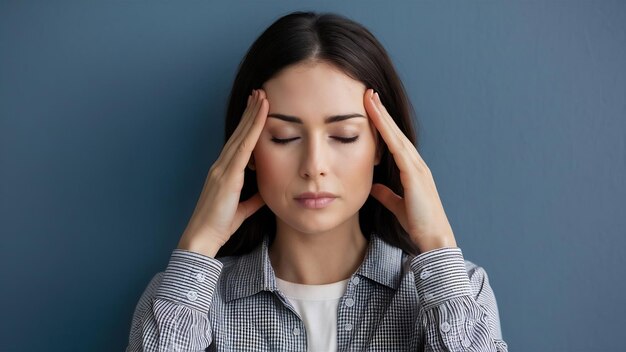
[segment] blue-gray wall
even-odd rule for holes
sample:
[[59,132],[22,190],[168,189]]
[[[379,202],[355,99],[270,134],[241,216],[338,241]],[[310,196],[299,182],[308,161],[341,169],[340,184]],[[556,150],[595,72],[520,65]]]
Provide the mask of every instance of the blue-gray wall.
[[423,157],[433,172],[443,203],[465,257],[486,268],[497,297],[505,339],[514,351],[605,351],[622,349],[625,321],[626,176],[626,5],[620,1],[406,1],[390,4],[383,1],[283,1],[217,2],[208,1],[39,1],[3,1],[0,5],[0,351],[113,351],[125,348],[134,307],[150,278],[164,268],[194,208],[208,169],[220,151],[225,103],[238,63],[252,41],[276,18],[293,10],[335,11],[363,23],[382,41],[395,62],[420,119]]

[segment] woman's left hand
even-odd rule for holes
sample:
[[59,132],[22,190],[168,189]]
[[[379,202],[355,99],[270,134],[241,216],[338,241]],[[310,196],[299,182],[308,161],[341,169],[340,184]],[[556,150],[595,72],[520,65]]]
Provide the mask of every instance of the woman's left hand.
[[364,103],[367,113],[384,140],[400,172],[400,177],[404,190],[404,198],[399,196],[386,186],[378,183],[372,186],[371,195],[380,202],[394,214],[413,242],[422,253],[431,250],[444,247],[457,247],[454,235],[439,197],[432,174],[412,143],[403,133],[389,114],[377,94],[373,94],[373,89],[367,89],[364,95]]

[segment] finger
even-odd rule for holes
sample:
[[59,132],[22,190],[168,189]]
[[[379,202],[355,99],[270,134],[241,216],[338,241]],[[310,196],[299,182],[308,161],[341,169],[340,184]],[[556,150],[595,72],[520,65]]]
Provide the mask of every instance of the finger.
[[[389,114],[380,110],[375,101],[373,95],[373,90],[365,93],[365,106],[371,119],[383,138],[398,167],[401,171],[406,170],[411,167],[412,163],[410,154],[407,150],[407,143],[412,145],[405,136],[399,129]],[[395,125],[396,130],[393,129]]]
[[403,203],[403,198],[398,195],[385,185],[376,183],[378,184],[373,184],[371,189],[370,194],[394,214],[398,214],[399,209],[399,205]]
[[253,123],[257,114],[263,99],[265,98],[265,93],[259,89],[255,90],[255,94],[252,98],[251,102],[251,107],[247,112],[246,110],[246,115],[242,119],[241,124],[241,128],[239,132],[236,136],[234,140],[234,144],[237,144],[241,142],[241,139],[245,138],[245,136]]
[[414,157],[412,160],[417,160],[421,166],[428,168],[423,159],[413,144],[406,136],[397,125],[388,112],[382,102],[378,93],[374,94],[374,95],[374,101],[379,111],[381,111],[383,118],[390,123],[392,128],[403,142],[406,149],[410,150]]
[[397,137],[396,133],[392,129],[388,121],[382,118],[382,113],[377,106],[373,98],[373,90],[366,93],[365,100],[365,106],[370,116],[370,118],[388,146],[391,152],[398,150],[401,146],[400,141]]
[[386,108],[382,103],[379,95],[376,91],[372,97],[372,101],[373,101],[378,112],[379,112],[383,122],[387,125],[386,126],[392,130],[396,136],[397,140],[399,140],[404,148],[409,150],[413,148],[413,144],[406,136],[389,113]]
[[239,130],[243,133],[239,133],[238,136],[245,135],[245,131],[247,131],[254,120],[255,115],[260,106],[261,102],[265,97],[265,94],[259,89],[255,89],[255,95],[251,99],[251,107],[245,112],[246,116],[242,117],[241,130]]
[[[256,90],[255,97],[252,98],[252,109],[247,112],[247,114],[240,124],[241,127],[237,134],[233,136],[232,142],[228,149],[226,153],[226,159],[229,164],[231,163],[233,158],[244,141],[255,121],[260,109],[265,96],[264,92],[259,91],[261,90]],[[254,143],[256,144],[256,140]]]
[[243,131],[247,129],[249,120],[251,120],[254,115],[254,112],[257,107],[256,105],[257,101],[258,91],[254,89],[252,93],[248,99],[248,104],[246,108],[242,114],[242,116],[236,128],[231,135],[228,141],[227,141],[222,149],[224,156],[220,155],[223,159],[230,160],[230,158],[227,154],[233,144],[236,144],[239,139]]
[[257,89],[251,98],[250,106],[244,112],[239,124],[224,147],[220,156],[220,160],[227,165],[231,163],[232,159],[237,152],[237,150],[250,129],[260,108],[262,102],[261,97],[261,93]]
[[243,127],[244,122],[249,112],[250,108],[250,104],[255,94],[254,89],[248,97],[246,107],[238,124],[233,132],[223,146],[219,155],[217,159],[216,164],[223,163],[226,158],[227,152],[231,147],[238,134],[240,134]]
[[375,106],[380,113],[383,119],[396,135],[402,141],[410,143],[409,141],[388,112],[386,108],[382,103],[379,96],[378,92],[374,92],[372,99],[373,103],[374,101]]
[[250,159],[252,153],[257,143],[266,121],[269,108],[269,102],[264,98],[260,100],[258,109],[247,131],[242,131],[243,138],[231,148],[234,153],[227,168],[227,172],[233,175],[240,172],[245,169]]

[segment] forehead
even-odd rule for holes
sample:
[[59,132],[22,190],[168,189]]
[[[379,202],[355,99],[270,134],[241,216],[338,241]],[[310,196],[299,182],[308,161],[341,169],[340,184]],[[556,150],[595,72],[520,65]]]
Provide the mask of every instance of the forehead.
[[322,119],[327,116],[340,114],[355,113],[365,114],[365,109],[363,105],[363,96],[366,89],[365,85],[361,82],[353,79],[334,66],[324,62],[303,63],[288,67],[281,71],[278,75],[267,81],[262,86],[269,102],[269,113],[278,113],[296,116],[304,120],[315,119]]

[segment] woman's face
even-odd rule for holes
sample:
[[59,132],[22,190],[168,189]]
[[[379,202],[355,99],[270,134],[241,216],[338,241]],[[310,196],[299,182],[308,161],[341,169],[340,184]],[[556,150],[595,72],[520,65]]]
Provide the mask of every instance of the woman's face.
[[[358,224],[358,212],[367,199],[372,185],[373,168],[380,161],[376,154],[376,130],[366,113],[363,100],[366,88],[364,84],[351,78],[330,64],[321,62],[295,65],[287,68],[261,86],[269,102],[268,118],[253,152],[253,156],[259,191],[266,204],[277,217],[278,226],[285,224],[297,231],[305,233],[315,233],[331,230],[355,218]],[[305,192],[330,192],[336,197],[326,205],[323,200],[297,200]],[[327,120],[330,116],[349,115],[354,117]]]

